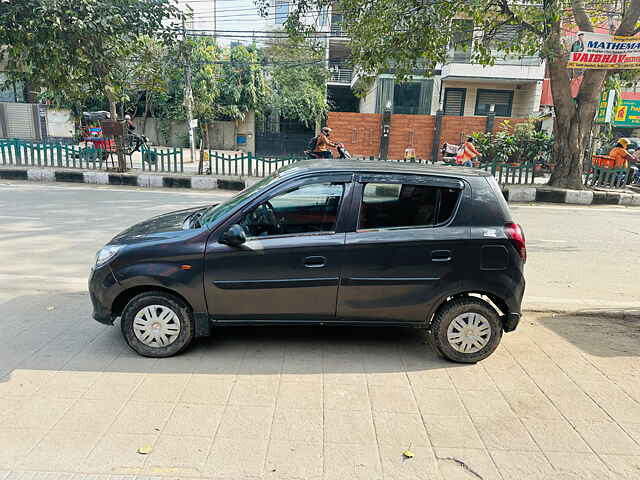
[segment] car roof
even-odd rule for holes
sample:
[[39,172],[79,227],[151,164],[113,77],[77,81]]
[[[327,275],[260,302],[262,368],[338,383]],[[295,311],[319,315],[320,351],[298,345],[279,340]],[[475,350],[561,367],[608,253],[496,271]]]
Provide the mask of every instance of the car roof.
[[406,174],[464,177],[487,177],[492,175],[488,172],[476,169],[457,166],[430,165],[412,162],[361,160],[351,160],[335,159],[333,160],[304,160],[296,162],[282,168],[279,172],[282,176],[286,176],[304,173],[315,173],[331,171],[338,172],[381,173]]

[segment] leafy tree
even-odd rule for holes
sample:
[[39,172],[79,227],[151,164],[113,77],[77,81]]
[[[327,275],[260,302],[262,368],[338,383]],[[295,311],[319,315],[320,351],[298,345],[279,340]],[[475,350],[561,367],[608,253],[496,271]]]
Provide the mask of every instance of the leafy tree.
[[[81,85],[89,95],[105,95],[109,101],[111,113],[115,117],[116,103],[126,97],[126,86],[122,82],[123,59],[129,58],[138,46],[139,37],[144,35],[170,42],[176,34],[178,25],[169,19],[180,17],[179,10],[168,0],[20,0],[0,3],[0,45],[6,45],[4,53],[8,59],[8,69],[28,75],[35,85],[54,91],[59,95],[69,92],[75,93]],[[124,157],[120,166],[124,168]]]
[[221,113],[221,108],[219,104],[219,99],[221,91],[221,67],[220,60],[222,52],[213,39],[203,37],[192,39],[187,42],[188,51],[187,56],[191,64],[192,74],[193,114],[199,121],[200,134],[205,147],[210,148],[208,132],[210,122],[216,119]]
[[146,128],[146,121],[153,108],[154,103],[158,102],[162,95],[166,93],[168,83],[165,77],[168,69],[166,45],[154,38],[142,35],[138,40],[138,46],[131,61],[129,88],[133,92],[128,96],[134,98],[135,109],[143,99],[143,132]]
[[[433,70],[437,64],[445,62],[450,45],[455,41],[462,43],[473,42],[472,60],[483,65],[492,64],[501,54],[524,55],[539,54],[547,61],[555,105],[553,161],[556,165],[549,182],[552,186],[582,189],[583,159],[587,146],[600,93],[608,73],[603,70],[585,70],[576,99],[571,96],[570,80],[573,75],[567,67],[569,45],[564,38],[574,25],[581,30],[591,32],[611,18],[617,26],[612,33],[619,35],[631,35],[639,32],[640,0],[627,0],[620,2],[609,0],[487,0],[338,0],[337,6],[344,14],[345,25],[350,34],[353,62],[369,73],[379,73],[393,70],[401,80],[419,69]],[[327,4],[330,0],[291,0],[287,29],[294,35],[303,36],[309,28],[301,20],[302,16]],[[453,22],[457,17],[473,20],[473,29],[469,31],[464,22]],[[263,8],[269,4],[268,0],[254,0]],[[515,35],[508,38],[503,34],[509,28]]]
[[273,40],[265,49],[266,63],[270,72],[270,82],[272,94],[270,105],[278,111],[282,118],[297,121],[309,126],[321,119],[328,111],[328,106],[326,92],[327,71],[325,65],[325,53],[324,46],[313,41],[285,38]]
[[261,112],[266,108],[268,97],[268,89],[259,51],[255,45],[249,46],[238,45],[231,48],[228,52],[228,58],[223,64],[220,82],[220,113],[235,120],[242,120],[249,111]]

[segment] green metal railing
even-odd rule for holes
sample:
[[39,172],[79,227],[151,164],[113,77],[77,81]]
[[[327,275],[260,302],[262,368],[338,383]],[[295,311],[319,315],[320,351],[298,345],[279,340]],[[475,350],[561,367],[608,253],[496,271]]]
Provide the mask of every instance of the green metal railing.
[[[6,140],[0,139],[0,165],[94,169],[101,169],[115,165],[115,153],[96,148],[91,144],[85,146],[56,143],[40,143],[16,139]],[[270,175],[280,168],[305,159],[299,156],[278,157],[256,156],[251,153],[235,154],[224,154],[208,149],[201,160],[205,170],[214,175],[223,176],[227,175],[241,177],[247,176],[262,177]],[[143,148],[141,152],[141,164],[133,165],[131,158],[128,163],[132,166],[147,171],[162,173],[184,173],[184,165],[183,150],[179,148]],[[534,162],[525,162],[516,165],[494,161],[480,164],[478,168],[490,172],[500,184],[534,184],[536,176],[536,166]],[[626,170],[608,170],[595,167],[585,180],[593,185],[611,185]],[[419,159],[385,160],[400,163],[414,163],[418,165],[428,165],[430,161]],[[369,156],[367,160],[380,160]]]
[[211,173],[216,175],[249,176],[264,177],[273,173],[282,167],[305,159],[297,156],[281,157],[260,157],[254,156],[251,152],[243,154],[226,155],[210,150],[207,153],[208,159],[203,158],[203,165],[207,166],[207,161],[210,168]]
[[[95,148],[92,143],[85,146],[55,142],[49,143],[43,143],[14,139],[4,140],[0,138],[0,165],[91,169],[101,169],[116,165],[117,161],[115,152]],[[182,149],[143,148],[141,152],[142,163],[141,168],[145,170],[167,173],[184,173],[184,162]],[[128,164],[134,167],[130,158]]]
[[592,165],[591,169],[585,174],[585,185],[594,187],[595,186],[599,187],[620,188],[626,185],[628,179],[631,171],[629,168],[609,168],[600,166]]
[[58,143],[41,143],[15,139],[0,140],[0,164],[18,166],[75,168],[92,169],[99,169],[103,167],[103,163],[108,157],[108,153],[102,150],[94,148],[93,145],[83,146]]
[[183,150],[180,148],[167,149],[155,148],[143,148],[141,149],[142,169],[143,171],[147,171],[175,173],[184,173],[184,167]]
[[516,164],[509,164],[509,163],[493,161],[481,164],[479,168],[490,173],[500,185],[513,184],[531,184],[535,183],[536,171],[536,166],[535,162],[524,162]]

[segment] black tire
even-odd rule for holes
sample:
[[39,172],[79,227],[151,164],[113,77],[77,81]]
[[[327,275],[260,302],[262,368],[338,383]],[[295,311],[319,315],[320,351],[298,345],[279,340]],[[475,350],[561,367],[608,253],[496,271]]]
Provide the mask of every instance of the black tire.
[[[451,301],[443,306],[436,314],[430,328],[430,335],[431,343],[439,354],[451,361],[461,363],[475,363],[484,359],[493,353],[500,343],[503,331],[501,322],[496,311],[487,303],[479,298],[471,297],[463,297]],[[457,317],[466,313],[483,315],[490,327],[490,335],[486,344],[478,351],[471,353],[464,353],[454,348],[448,339],[448,328]]]
[[[168,293],[157,291],[153,291],[140,294],[131,299],[124,309],[121,319],[121,329],[126,342],[134,351],[143,356],[157,358],[161,358],[173,356],[188,347],[194,338],[194,323],[191,309],[181,299]],[[180,331],[176,338],[166,346],[151,346],[144,343],[135,335],[133,325],[136,315],[143,309],[153,305],[160,305],[170,309],[174,312],[180,323]]]

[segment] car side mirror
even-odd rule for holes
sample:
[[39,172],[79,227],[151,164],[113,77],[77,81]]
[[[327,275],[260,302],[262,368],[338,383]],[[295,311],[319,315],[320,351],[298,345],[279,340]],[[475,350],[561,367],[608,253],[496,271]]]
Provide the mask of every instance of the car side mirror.
[[246,235],[244,229],[238,224],[234,224],[223,234],[220,240],[220,243],[235,247],[242,245],[246,242]]

